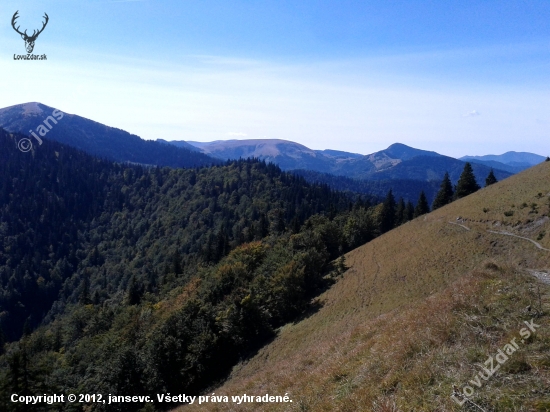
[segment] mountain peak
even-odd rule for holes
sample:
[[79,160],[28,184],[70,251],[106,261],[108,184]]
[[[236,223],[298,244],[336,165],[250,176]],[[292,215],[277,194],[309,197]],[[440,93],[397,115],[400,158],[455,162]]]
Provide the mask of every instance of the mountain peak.
[[378,153],[382,153],[393,159],[408,160],[418,156],[442,156],[434,151],[427,151],[419,149],[414,148],[401,143],[394,143],[384,150]]
[[408,150],[406,149],[418,150],[410,146],[397,142],[392,144],[385,150]]
[[306,155],[314,158],[317,156],[314,151],[298,143],[280,139],[245,139],[241,140],[233,139],[231,140],[221,140],[210,142],[200,142],[188,141],[188,143],[199,148],[205,153],[221,159],[232,159],[252,157],[264,158],[271,161],[275,158],[282,156],[286,156],[294,158]]
[[22,104],[23,114],[41,114],[44,110],[40,107],[40,103],[36,102],[31,102],[29,103]]
[[24,115],[39,115],[43,113],[46,106],[38,102],[29,102],[27,103],[19,104],[0,109],[0,112],[6,112],[15,111],[19,113],[17,114]]

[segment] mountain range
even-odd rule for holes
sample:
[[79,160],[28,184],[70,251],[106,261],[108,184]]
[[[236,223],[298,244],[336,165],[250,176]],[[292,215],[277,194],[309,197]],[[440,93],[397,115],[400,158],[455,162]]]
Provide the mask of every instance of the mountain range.
[[437,189],[436,182],[440,182],[445,172],[449,172],[451,180],[456,183],[464,167],[464,161],[471,161],[479,184],[483,187],[485,178],[493,168],[498,181],[542,161],[545,157],[533,154],[509,152],[499,156],[468,156],[458,159],[442,155],[432,151],[418,149],[399,143],[392,144],[386,149],[366,155],[335,150],[313,150],[303,145],[290,141],[278,139],[258,139],[205,142],[187,141],[170,141],[160,138],[155,141],[146,140],[120,129],[110,127],[77,115],[62,113],[62,119],[56,120],[52,115],[56,109],[40,103],[33,102],[0,109],[0,127],[10,132],[26,134],[36,147],[38,138],[57,141],[102,158],[123,162],[157,166],[186,167],[206,166],[240,158],[255,158],[276,164],[284,171],[292,171],[305,177],[309,181],[329,184],[333,188],[342,190],[342,185],[353,191],[379,195],[393,188],[396,196],[415,201],[417,193],[424,190],[431,202]]
[[512,173],[517,173],[540,163],[545,160],[545,157],[533,153],[509,151],[501,155],[470,156],[461,157],[460,160],[482,164],[497,169],[508,171]]
[[371,178],[406,161],[420,156],[429,157],[441,157],[435,152],[417,149],[398,143],[393,144],[384,150],[367,155],[334,150],[313,150],[303,145],[290,141],[278,139],[250,139],[248,140],[234,140],[207,142],[183,141],[163,142],[182,147],[194,146],[200,152],[222,160],[254,157],[276,164],[284,170],[297,170],[301,169],[361,179]]
[[[383,196],[391,189],[397,197],[402,197],[406,200],[416,201],[420,191],[424,191],[430,203],[434,198],[444,173],[448,172],[453,183],[457,183],[466,161],[442,155],[432,151],[418,149],[399,143],[394,143],[385,149],[368,155],[332,150],[313,150],[303,145],[290,141],[274,139],[257,140],[235,140],[206,142],[184,141],[162,142],[180,147],[193,146],[202,153],[223,160],[253,157],[277,164],[282,170],[291,171],[304,177],[310,182],[325,183],[336,189]],[[519,171],[505,163],[486,164],[482,161],[474,161],[472,166],[480,186],[484,185],[486,177],[493,168],[498,181],[504,179]]]
[[[424,181],[440,180],[447,170],[452,180],[457,181],[464,166],[464,161],[439,154],[433,151],[421,150],[399,143],[395,143],[383,150],[368,155],[332,150],[313,150],[305,146],[290,141],[275,139],[256,140],[239,140],[217,141],[207,143],[190,141],[165,142],[180,147],[184,145],[193,145],[201,152],[222,160],[235,159],[253,157],[277,164],[284,170],[305,170],[315,172],[326,173],[355,179],[370,180],[408,179]],[[492,167],[475,161],[474,170],[481,183]],[[507,177],[516,172],[493,167],[496,175],[499,180]],[[503,168],[508,167],[503,163]]]
[[[464,409],[494,411],[549,411],[550,277],[549,161],[431,211],[374,202],[309,182],[262,159],[218,160],[213,167],[152,167],[102,159],[53,140],[34,145],[27,154],[19,144],[30,136],[0,130],[0,411],[17,412],[28,409],[20,404],[27,394],[81,393],[108,397],[108,406],[95,401],[88,409],[128,412],[238,409],[244,411],[456,411]],[[390,176],[390,180],[358,180],[301,169],[334,180],[333,184],[395,185],[402,190],[415,190],[417,184],[437,184],[439,180],[425,180],[440,167],[463,167],[463,161],[397,144],[381,152],[352,159],[345,152],[325,151],[317,156],[339,158],[343,163],[357,160],[374,175]],[[52,124],[44,139],[66,119],[57,112],[49,121],[31,105],[21,116]],[[79,410],[81,405],[43,403],[32,410]],[[169,394],[203,394],[200,406],[176,395],[163,402]],[[85,120],[63,138],[87,133]],[[165,142],[152,142],[173,151],[181,150]],[[36,134],[45,131],[35,125],[26,130]],[[499,370],[494,376],[485,366],[493,368],[493,358]],[[112,402],[115,394],[133,402]],[[117,153],[123,159],[133,151]],[[401,180],[405,173],[416,180]],[[209,155],[188,150],[193,156]]]

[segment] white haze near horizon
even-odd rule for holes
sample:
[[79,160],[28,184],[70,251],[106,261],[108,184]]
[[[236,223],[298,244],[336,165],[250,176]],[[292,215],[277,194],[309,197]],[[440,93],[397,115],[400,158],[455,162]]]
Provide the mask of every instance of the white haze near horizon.
[[[508,151],[524,151],[545,155],[550,154],[550,86],[535,82],[521,82],[528,73],[519,73],[513,81],[486,81],[491,72],[481,73],[478,77],[464,69],[442,75],[413,70],[415,66],[445,65],[451,68],[454,62],[477,58],[486,53],[507,53],[499,50],[460,50],[453,52],[395,55],[372,58],[290,63],[209,56],[182,56],[175,62],[129,59],[108,55],[94,55],[48,46],[48,62],[33,62],[0,60],[0,107],[35,101],[115,127],[123,129],[147,139],[207,141],[235,139],[281,139],[293,141],[314,149],[332,149],[367,154],[383,149],[395,142],[451,156],[498,154]],[[11,39],[0,46],[0,56],[11,55],[13,43],[19,44]],[[399,71],[399,66],[408,66],[407,72]]]

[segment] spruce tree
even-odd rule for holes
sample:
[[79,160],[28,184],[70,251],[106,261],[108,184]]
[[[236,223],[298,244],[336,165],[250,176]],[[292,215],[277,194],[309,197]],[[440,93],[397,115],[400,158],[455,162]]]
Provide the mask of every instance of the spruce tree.
[[6,341],[6,339],[1,326],[0,327],[0,355],[4,354],[4,348]]
[[131,278],[127,288],[126,301],[127,305],[135,305],[140,303],[142,291],[140,286],[136,280],[134,274]]
[[417,204],[414,210],[414,216],[415,218],[428,213],[430,212],[429,207],[429,205],[426,197],[424,191],[421,191]]
[[394,228],[395,226],[395,221],[396,203],[391,189],[390,189],[383,204],[382,210],[380,216],[380,232],[384,233]]
[[494,174],[493,169],[491,169],[491,170],[485,181],[485,187],[489,186],[495,183],[497,183],[497,180]]
[[453,201],[453,188],[448,172],[446,172],[444,176],[443,180],[440,186],[440,188],[432,205],[432,210],[435,210],[448,204]]
[[464,167],[463,171],[458,181],[456,189],[455,198],[459,199],[469,195],[475,192],[481,188],[477,183],[471,164],[467,162]]
[[406,222],[407,221],[406,210],[406,206],[403,198],[401,197],[397,205],[396,214],[396,225],[400,225]]
[[173,262],[172,266],[173,270],[173,273],[177,275],[183,273],[183,268],[181,262],[182,262],[182,258],[178,250],[177,249],[173,257]]
[[22,335],[25,336],[29,336],[32,332],[31,322],[30,318],[31,317],[27,318],[23,326],[23,330]]
[[337,263],[337,269],[339,274],[343,274],[348,268],[345,264],[345,255],[343,254],[338,258]]
[[297,216],[296,217],[295,215],[290,224],[292,234],[296,234],[299,233],[301,225],[300,226],[300,222]]
[[86,271],[81,282],[80,286],[79,299],[79,303],[85,305],[89,304],[90,302],[90,286],[89,273]]
[[411,201],[410,200],[407,202],[406,209],[406,216],[408,222],[414,218],[414,207]]
[[269,223],[267,218],[265,214],[263,212],[260,216],[260,218],[258,228],[258,239],[262,239],[268,235],[269,231]]
[[96,289],[92,297],[92,303],[95,305],[99,305],[101,302],[101,298],[98,290]]

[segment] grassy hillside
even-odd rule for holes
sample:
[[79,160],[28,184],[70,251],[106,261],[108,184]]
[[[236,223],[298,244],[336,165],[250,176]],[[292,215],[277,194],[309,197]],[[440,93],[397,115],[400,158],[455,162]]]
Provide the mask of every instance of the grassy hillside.
[[[218,395],[280,395],[289,394],[294,403],[269,404],[251,403],[239,405],[239,410],[365,411],[452,411],[457,410],[512,411],[550,411],[550,345],[549,292],[550,246],[549,231],[550,163],[544,163],[406,224],[347,254],[346,264],[350,268],[334,286],[318,298],[321,308],[309,317],[297,323],[284,326],[271,344],[261,349],[255,357],[235,368],[229,380],[220,387],[211,389]],[[519,341],[520,330],[532,319],[540,327],[512,353],[498,372],[477,386],[469,382],[480,372],[485,361],[514,338]],[[234,410],[234,404],[209,404],[181,406],[182,411],[203,410]],[[451,397],[454,388],[462,393],[464,385],[472,385],[475,393],[460,407]]]

